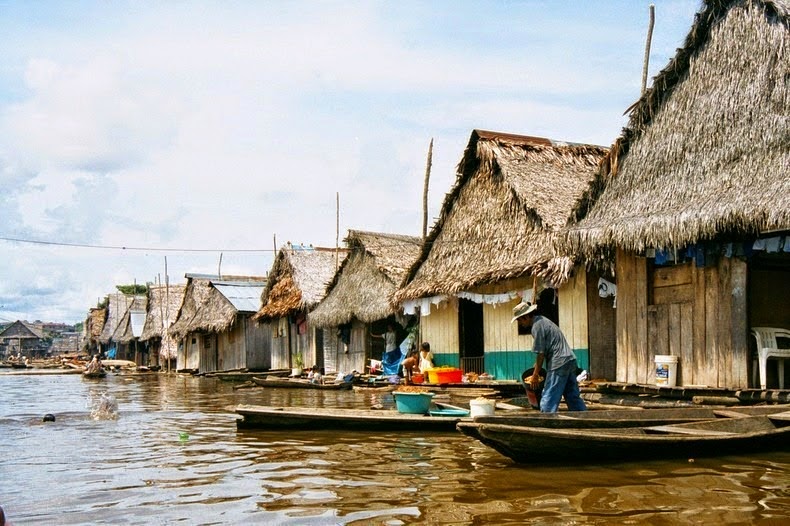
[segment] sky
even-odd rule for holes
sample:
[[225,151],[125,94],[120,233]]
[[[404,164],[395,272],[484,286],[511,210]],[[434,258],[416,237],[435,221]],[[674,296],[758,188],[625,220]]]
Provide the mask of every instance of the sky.
[[[287,243],[335,247],[338,199],[341,243],[348,229],[416,235],[422,232],[422,194],[429,142],[434,141],[428,213],[430,229],[455,178],[455,169],[474,128],[609,146],[627,123],[626,109],[639,98],[650,2],[641,0],[341,1],[0,1],[0,305],[0,323],[18,319],[74,323],[85,319],[88,310],[120,284],[166,281],[184,283],[186,273],[265,275],[272,265],[275,248]],[[668,64],[691,27],[699,0],[657,0],[649,68],[649,80]]]

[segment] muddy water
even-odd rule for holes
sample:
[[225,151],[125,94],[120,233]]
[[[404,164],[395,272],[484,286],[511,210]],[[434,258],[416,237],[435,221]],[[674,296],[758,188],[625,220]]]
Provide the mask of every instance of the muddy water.
[[[522,467],[459,434],[237,431],[233,409],[238,402],[322,407],[366,407],[374,403],[392,404],[391,395],[263,389],[233,390],[231,384],[211,379],[160,375],[138,376],[111,376],[103,380],[83,380],[79,375],[51,376],[0,376],[0,503],[13,524],[413,524],[782,524],[790,517],[790,444],[787,452],[704,460],[595,466],[594,458],[586,467]],[[95,414],[96,402],[110,393],[118,403],[118,415]],[[41,422],[45,413],[55,414],[56,422]]]

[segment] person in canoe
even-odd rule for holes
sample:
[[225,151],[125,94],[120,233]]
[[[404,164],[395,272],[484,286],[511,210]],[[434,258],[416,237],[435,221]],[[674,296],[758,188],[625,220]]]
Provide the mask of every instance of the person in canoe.
[[513,310],[513,322],[517,321],[522,328],[530,328],[533,339],[533,352],[537,353],[534,371],[528,380],[534,391],[540,385],[540,371],[543,366],[547,372],[540,402],[540,411],[546,413],[557,412],[560,400],[563,396],[570,411],[583,411],[587,409],[581,397],[576,377],[577,363],[576,358],[566,339],[558,326],[546,317],[541,315],[538,305],[521,302]]
[[99,373],[103,370],[103,366],[97,355],[94,355],[90,363],[85,367],[85,373]]

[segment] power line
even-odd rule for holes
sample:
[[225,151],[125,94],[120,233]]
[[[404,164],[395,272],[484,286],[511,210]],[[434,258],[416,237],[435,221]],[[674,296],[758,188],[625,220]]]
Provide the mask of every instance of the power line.
[[111,250],[146,251],[175,252],[204,252],[255,253],[266,252],[271,253],[274,249],[215,249],[193,248],[172,248],[150,247],[144,247],[112,245],[100,245],[81,243],[72,243],[49,241],[4,237],[0,236],[0,240],[11,242],[49,246],[56,246],[78,248],[85,248]]

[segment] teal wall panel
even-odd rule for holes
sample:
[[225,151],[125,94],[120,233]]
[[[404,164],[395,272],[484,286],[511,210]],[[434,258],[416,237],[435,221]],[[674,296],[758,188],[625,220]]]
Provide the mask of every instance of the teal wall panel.
[[[498,380],[520,380],[521,373],[534,366],[536,355],[531,351],[495,351],[493,352],[486,352],[484,358],[485,372],[491,375]],[[459,367],[459,355],[450,353],[434,355],[434,363],[436,367],[446,366]],[[574,349],[579,368],[589,370],[589,349]]]

